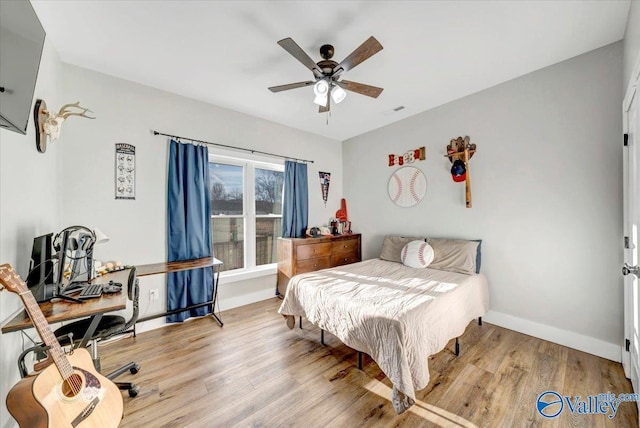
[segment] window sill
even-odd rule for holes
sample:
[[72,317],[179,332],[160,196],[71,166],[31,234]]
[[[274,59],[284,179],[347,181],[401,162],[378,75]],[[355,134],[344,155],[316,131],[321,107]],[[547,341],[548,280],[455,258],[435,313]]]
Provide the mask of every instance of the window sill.
[[277,274],[277,263],[272,263],[274,264],[265,265],[249,269],[240,269],[232,271],[222,272],[220,274],[220,280],[222,284],[237,282],[246,280],[256,278]]

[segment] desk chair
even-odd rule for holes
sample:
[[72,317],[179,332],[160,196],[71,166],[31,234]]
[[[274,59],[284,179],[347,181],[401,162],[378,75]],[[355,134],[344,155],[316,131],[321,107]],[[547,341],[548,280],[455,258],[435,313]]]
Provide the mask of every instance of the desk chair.
[[[103,315],[90,339],[91,353],[96,370],[100,371],[100,361],[97,349],[97,342],[101,340],[105,340],[116,336],[133,332],[135,338],[135,322],[137,321],[139,313],[139,285],[136,276],[136,269],[134,266],[130,271],[127,283],[128,297],[133,303],[133,311],[130,319],[128,320],[119,315]],[[71,337],[74,343],[77,347],[91,325],[91,318],[86,318],[81,320],[69,323],[56,330],[53,334],[59,339],[65,337]],[[136,362],[131,362],[110,373],[105,376],[111,380],[128,371],[135,375],[139,370],[139,366]],[[130,382],[115,382],[119,389],[128,391],[129,396],[133,397],[137,396],[140,387]]]

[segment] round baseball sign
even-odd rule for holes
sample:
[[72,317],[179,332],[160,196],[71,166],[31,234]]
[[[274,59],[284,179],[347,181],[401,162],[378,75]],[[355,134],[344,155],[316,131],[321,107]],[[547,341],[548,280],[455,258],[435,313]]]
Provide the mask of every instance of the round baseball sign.
[[408,166],[399,169],[394,172],[391,177],[388,184],[388,193],[391,200],[396,204],[402,207],[410,207],[415,205],[423,199],[426,193],[426,179],[422,171],[415,167]]

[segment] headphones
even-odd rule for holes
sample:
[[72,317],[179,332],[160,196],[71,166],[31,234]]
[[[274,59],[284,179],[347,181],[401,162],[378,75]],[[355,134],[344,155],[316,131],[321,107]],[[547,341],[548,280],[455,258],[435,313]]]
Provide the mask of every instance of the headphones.
[[80,249],[85,251],[91,247],[95,241],[95,235],[90,229],[84,226],[77,225],[75,226],[70,226],[57,233],[53,241],[53,246],[56,251],[60,251],[63,243],[63,239],[65,232],[69,232],[69,250],[76,250]]

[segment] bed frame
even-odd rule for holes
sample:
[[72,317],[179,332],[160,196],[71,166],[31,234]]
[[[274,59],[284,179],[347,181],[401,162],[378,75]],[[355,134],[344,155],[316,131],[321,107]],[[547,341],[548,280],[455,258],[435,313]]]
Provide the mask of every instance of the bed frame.
[[[358,369],[363,370],[362,359],[363,352],[357,350],[358,354]],[[455,339],[455,355],[459,357],[460,351],[459,339],[457,336]],[[321,345],[326,346],[324,339],[324,333],[325,333],[323,329],[321,329]],[[302,315],[299,318],[299,328],[302,329]],[[478,317],[478,325],[482,326],[482,317]]]

